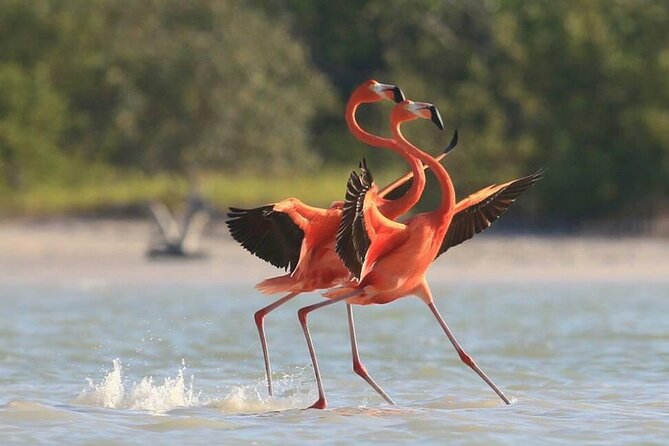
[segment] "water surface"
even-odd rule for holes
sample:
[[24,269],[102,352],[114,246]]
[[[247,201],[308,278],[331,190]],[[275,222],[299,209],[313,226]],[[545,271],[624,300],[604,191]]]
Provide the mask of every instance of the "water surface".
[[497,282],[459,284],[437,283],[432,287],[440,310],[464,347],[515,403],[505,408],[495,394],[460,361],[427,308],[415,297],[386,306],[356,308],[361,354],[370,373],[399,404],[398,408],[386,405],[351,369],[344,306],[332,306],[309,317],[330,403],[328,411],[304,410],[317,396],[304,341],[295,315],[298,307],[318,300],[315,294],[305,295],[268,316],[267,325],[278,396],[267,398],[258,338],[252,319],[253,312],[270,301],[254,292],[251,283],[170,286],[87,283],[76,285],[0,285],[0,444],[13,444],[264,444],[318,443],[331,444],[522,444],[666,444],[669,438],[669,282],[587,283],[567,284],[554,281],[534,281],[528,284]]

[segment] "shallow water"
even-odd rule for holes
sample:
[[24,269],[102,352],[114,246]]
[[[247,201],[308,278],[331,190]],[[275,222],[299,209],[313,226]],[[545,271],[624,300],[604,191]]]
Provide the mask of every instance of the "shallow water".
[[383,306],[355,308],[362,358],[371,374],[400,405],[388,406],[351,369],[344,306],[332,306],[309,317],[331,407],[326,411],[302,410],[316,399],[315,385],[304,342],[295,314],[298,307],[318,300],[315,294],[303,296],[267,317],[267,327],[278,395],[270,399],[266,395],[260,348],[251,314],[270,300],[255,293],[251,285],[128,286],[90,283],[73,286],[0,285],[0,444],[210,444],[288,444],[297,442],[339,444],[521,444],[665,444],[669,439],[669,283],[564,283],[536,281],[530,284],[504,283],[434,284],[433,289],[440,310],[464,347],[501,388],[514,399],[514,405],[505,408],[494,393],[460,361],[426,307],[415,298]]

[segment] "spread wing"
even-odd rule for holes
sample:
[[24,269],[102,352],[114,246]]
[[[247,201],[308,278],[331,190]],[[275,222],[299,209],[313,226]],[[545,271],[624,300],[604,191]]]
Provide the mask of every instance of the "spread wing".
[[[336,248],[338,254],[354,277],[361,278],[374,262],[377,257],[383,253],[383,249],[378,249],[381,245],[373,243],[380,237],[387,237],[394,232],[403,230],[405,226],[386,218],[378,209],[378,191],[374,183],[372,174],[363,158],[360,164],[361,174],[352,173],[347,184],[347,192],[343,210],[342,219],[337,233]],[[372,251],[375,253],[373,259],[369,259]]]
[[299,260],[301,246],[305,234],[286,213],[274,210],[274,205],[268,205],[252,209],[230,208],[229,219],[226,223],[232,236],[240,245],[251,253],[277,267],[293,272]]
[[352,172],[347,183],[346,194],[340,223],[336,236],[335,250],[349,271],[356,277],[360,276],[363,261],[370,242],[364,224],[362,212],[365,196],[373,184],[373,177],[366,164],[365,158],[360,162],[361,174]]
[[495,220],[500,217],[518,197],[535,183],[543,178],[543,169],[534,174],[499,185],[493,185],[483,189],[471,195],[457,204],[456,209],[460,209],[454,216],[445,237],[437,257],[452,247],[462,243],[488,228]]

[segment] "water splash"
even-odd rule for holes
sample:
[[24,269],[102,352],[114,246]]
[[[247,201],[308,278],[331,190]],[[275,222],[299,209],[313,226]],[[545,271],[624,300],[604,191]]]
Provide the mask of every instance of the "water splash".
[[317,396],[311,375],[311,366],[296,369],[296,373],[285,374],[279,379],[274,381],[274,397],[267,396],[266,380],[262,379],[252,385],[232,386],[223,398],[211,401],[209,405],[218,409],[225,413],[254,413],[303,408],[308,406],[314,402]]
[[223,397],[204,398],[201,391],[194,390],[194,376],[187,381],[184,375],[185,362],[174,377],[167,377],[160,384],[151,376],[143,377],[139,382],[127,383],[122,362],[114,358],[112,371],[107,371],[99,383],[87,377],[88,386],[81,391],[74,403],[113,409],[126,409],[146,411],[152,413],[161,414],[176,408],[204,406],[213,407],[225,413],[253,413],[302,408],[309,406],[317,398],[310,367],[297,368],[294,373],[286,373],[274,382],[275,396],[271,397],[267,396],[266,383],[264,378],[250,385],[237,385],[226,388]]
[[175,378],[165,377],[162,384],[157,384],[152,376],[144,377],[140,382],[129,385],[125,382],[122,363],[116,358],[113,362],[113,369],[98,383],[88,378],[88,387],[82,391],[75,401],[77,403],[106,408],[141,410],[156,413],[162,413],[178,407],[189,407],[201,405],[200,392],[195,392],[193,386],[194,377],[192,376],[187,384],[184,375],[185,367],[183,363]]

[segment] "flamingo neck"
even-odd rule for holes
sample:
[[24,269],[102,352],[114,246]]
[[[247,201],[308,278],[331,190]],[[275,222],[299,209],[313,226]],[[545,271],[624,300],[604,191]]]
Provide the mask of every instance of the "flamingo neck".
[[431,156],[409,142],[403,135],[401,131],[399,122],[393,122],[391,126],[391,130],[394,137],[400,144],[411,156],[415,157],[427,165],[434,173],[440,185],[442,193],[440,204],[434,214],[445,218],[449,217],[453,214],[455,207],[455,190],[451,179],[445,168],[436,160]]
[[414,180],[409,190],[401,197],[395,200],[389,200],[384,202],[380,210],[387,217],[393,219],[402,215],[411,209],[419,200],[425,187],[426,181],[424,170],[420,161],[405,150],[393,139],[377,136],[370,133],[361,128],[356,119],[355,113],[361,102],[353,97],[349,101],[346,109],[345,118],[350,132],[359,140],[369,145],[389,149],[397,153],[410,165]]
[[396,145],[393,139],[381,137],[370,133],[361,128],[356,119],[355,115],[359,106],[363,103],[352,96],[346,107],[345,118],[350,132],[359,140],[369,145],[377,147],[382,147],[400,152],[400,149]]

